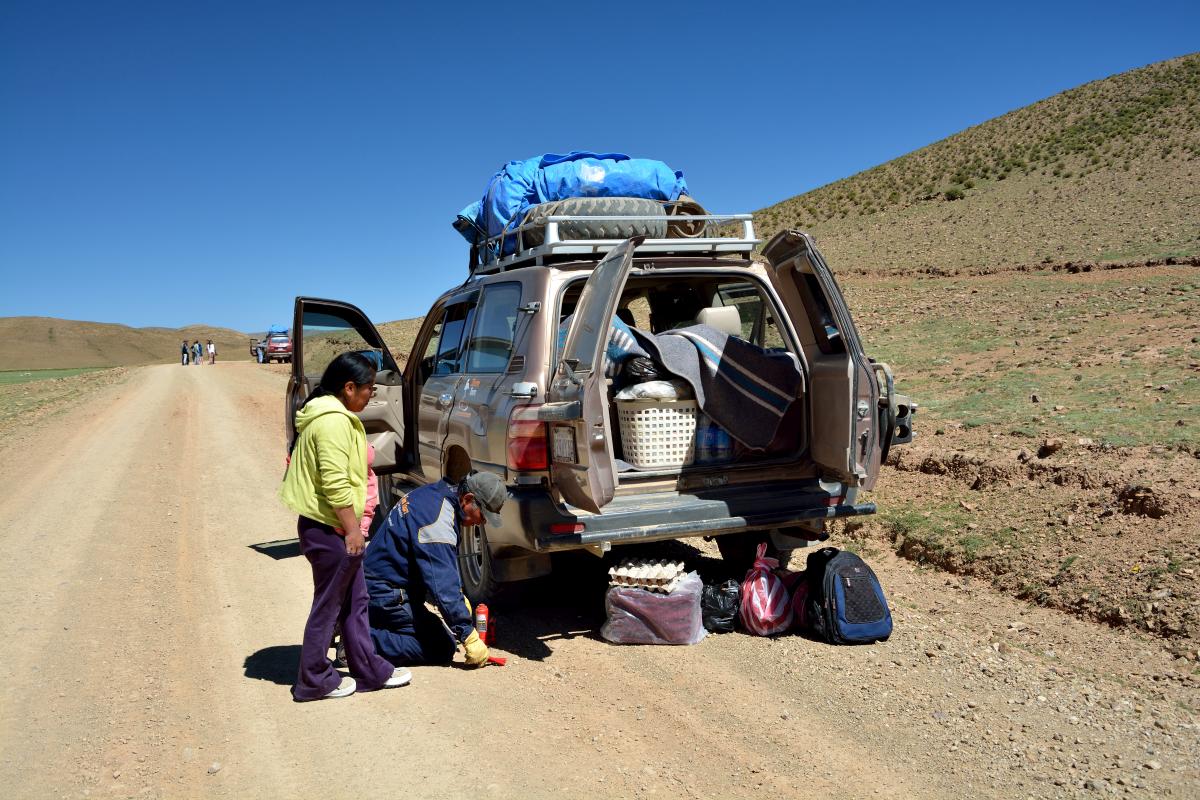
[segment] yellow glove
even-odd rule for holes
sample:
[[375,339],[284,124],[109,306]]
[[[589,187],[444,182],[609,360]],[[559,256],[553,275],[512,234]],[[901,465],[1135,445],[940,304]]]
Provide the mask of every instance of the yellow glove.
[[488,656],[488,649],[479,636],[477,631],[472,630],[471,634],[467,638],[463,643],[465,654],[465,661],[468,666],[475,667],[481,667],[486,663]]

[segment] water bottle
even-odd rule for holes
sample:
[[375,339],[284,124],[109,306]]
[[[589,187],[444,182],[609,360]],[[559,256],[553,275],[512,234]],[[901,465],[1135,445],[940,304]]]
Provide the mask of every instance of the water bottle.
[[721,463],[726,462],[732,459],[733,451],[733,446],[732,439],[729,433],[722,427],[713,423],[711,427],[712,442],[710,452],[711,459],[715,463]]
[[695,463],[699,465],[711,463],[713,456],[713,431],[714,427],[706,414],[700,413],[697,417],[695,436]]

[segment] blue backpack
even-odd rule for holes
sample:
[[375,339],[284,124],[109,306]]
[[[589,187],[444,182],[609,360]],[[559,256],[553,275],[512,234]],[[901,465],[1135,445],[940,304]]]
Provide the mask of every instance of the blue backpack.
[[859,644],[885,640],[890,636],[893,626],[891,614],[879,581],[870,567],[855,554],[832,548],[823,548],[808,555],[807,566],[808,595],[805,601],[805,625],[808,631],[817,638],[833,644]]

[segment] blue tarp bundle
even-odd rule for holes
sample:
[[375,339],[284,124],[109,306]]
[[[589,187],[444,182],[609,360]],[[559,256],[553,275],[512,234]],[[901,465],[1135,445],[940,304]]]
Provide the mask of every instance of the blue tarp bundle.
[[[672,202],[688,190],[682,172],[672,170],[662,161],[632,158],[623,154],[574,151],[565,155],[549,154],[520,161],[510,161],[491,178],[483,198],[462,210],[453,226],[472,244],[519,225],[529,207],[542,203],[574,197],[632,197]],[[511,252],[515,240],[505,239],[505,253]]]

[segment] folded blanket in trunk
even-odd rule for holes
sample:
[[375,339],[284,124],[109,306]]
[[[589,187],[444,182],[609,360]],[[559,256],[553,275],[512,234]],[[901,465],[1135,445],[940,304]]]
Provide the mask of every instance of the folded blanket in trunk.
[[803,377],[794,354],[768,351],[707,325],[696,325],[655,335],[631,328],[640,345],[670,372],[686,380],[694,390],[700,409],[746,447],[763,450],[772,444],[783,416],[803,390]]

